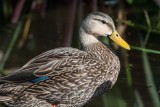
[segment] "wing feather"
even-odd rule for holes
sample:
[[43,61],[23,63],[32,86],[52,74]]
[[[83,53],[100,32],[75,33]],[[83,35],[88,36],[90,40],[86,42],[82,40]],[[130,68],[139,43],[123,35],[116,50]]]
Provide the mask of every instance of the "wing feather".
[[[59,66],[59,65],[63,65],[63,63],[67,61],[67,59],[71,58],[72,57],[77,57],[75,56],[79,53],[81,53],[81,57],[86,54],[85,52],[77,49],[71,48],[67,47],[69,48],[61,48],[50,50],[39,55],[32,59],[21,68],[14,73],[12,74],[1,78],[0,80],[3,80],[15,82],[23,82],[28,81],[34,79],[38,77],[45,76],[52,76],[54,75],[52,74],[56,74],[60,73],[57,71],[61,71],[62,72],[61,68]],[[51,73],[52,75],[50,75]]]

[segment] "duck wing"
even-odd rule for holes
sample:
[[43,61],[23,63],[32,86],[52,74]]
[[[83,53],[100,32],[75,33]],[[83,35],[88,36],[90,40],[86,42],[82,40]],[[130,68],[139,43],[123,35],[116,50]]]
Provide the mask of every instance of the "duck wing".
[[[64,67],[65,69],[70,66],[71,66],[71,63],[66,64],[69,60],[70,58],[74,57],[76,58],[81,57],[81,58],[85,56],[87,54],[86,52],[73,48],[68,47],[64,48],[59,48],[51,50],[50,50],[39,55],[32,59],[21,68],[14,73],[10,75],[0,78],[0,82],[3,81],[20,82],[25,82],[29,81],[34,82],[41,80],[44,80],[50,77],[51,76],[57,75],[61,73],[61,72],[65,72]],[[62,66],[59,66],[60,65]],[[66,66],[63,66],[64,65]]]

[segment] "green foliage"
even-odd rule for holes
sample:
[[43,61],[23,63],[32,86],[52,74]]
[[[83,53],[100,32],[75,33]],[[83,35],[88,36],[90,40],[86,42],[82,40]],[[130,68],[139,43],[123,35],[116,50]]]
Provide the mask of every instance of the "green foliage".
[[[128,100],[133,100],[133,106],[140,107],[144,107],[145,103],[144,96],[139,89],[142,88],[140,84],[145,84],[140,80],[146,80],[146,84],[147,86],[143,90],[148,90],[149,94],[147,97],[152,101],[153,107],[159,107],[160,103],[159,102],[159,96],[156,89],[158,86],[155,81],[160,84],[158,74],[159,76],[159,67],[157,67],[157,70],[152,68],[152,63],[149,61],[150,57],[146,54],[160,54],[159,42],[160,34],[160,11],[157,6],[152,0],[126,0],[124,4],[122,0],[120,0],[119,4],[112,7],[110,6],[101,6],[106,9],[99,9],[107,12],[113,10],[109,13],[112,13],[114,17],[119,15],[118,11],[122,8],[124,8],[123,12],[127,13],[126,19],[116,21],[123,24],[121,25],[126,25],[125,35],[127,35],[126,41],[129,41],[131,45],[131,51],[126,52],[125,57],[120,57],[121,65],[121,70],[119,80],[117,81],[123,81],[123,84],[117,84],[117,87],[113,87],[108,93],[103,96],[104,107],[128,107]],[[32,29],[31,23],[33,17],[33,21],[38,19],[34,14],[41,14],[45,18],[52,14],[56,18],[60,17],[55,13],[51,11],[58,10],[58,11],[62,9],[63,9],[64,3],[60,1],[60,2],[57,6],[56,1],[52,1],[48,0],[50,2],[54,2],[53,8],[49,7],[53,4],[43,4],[46,0],[40,0],[26,1],[20,10],[23,12],[19,12],[19,15],[15,15],[15,17],[18,17],[16,23],[11,23],[12,17],[16,10],[16,5],[20,0],[15,1],[9,0],[2,0],[1,2],[0,12],[2,13],[0,18],[1,20],[0,29],[0,45],[2,46],[0,51],[3,51],[4,55],[0,63],[0,73],[4,73],[3,71],[5,66],[9,64],[5,62],[10,61],[9,58],[14,50],[15,44],[18,48],[18,45],[20,51],[26,46],[30,47],[30,51],[35,52],[36,45],[36,38],[40,38],[37,35],[32,38],[30,43],[25,44],[28,38],[30,33],[30,29]],[[79,47],[77,35],[78,35],[78,30],[73,29],[75,30],[72,45],[75,47]],[[140,75],[138,74],[140,73],[135,70],[139,70],[144,73],[145,78],[136,78],[134,74]],[[57,22],[58,27],[59,26],[56,30],[60,30],[57,32],[63,32],[61,24],[65,24]],[[143,46],[137,41],[139,37],[145,37],[145,40],[142,42]],[[102,37],[100,40],[107,44],[110,44],[110,41],[107,39]],[[89,7],[87,3],[84,3],[85,8],[84,8],[84,13],[90,11],[85,9]],[[131,61],[136,59],[143,62],[142,67],[140,61],[135,64]],[[154,72],[158,71],[157,79],[154,78]],[[124,53],[118,50],[117,51],[118,56],[122,56],[118,53]],[[45,28],[40,21],[38,25]],[[45,39],[45,40],[49,39],[53,42],[57,43],[57,41],[52,40],[49,38]],[[49,43],[47,40],[46,44],[42,44],[40,41],[40,45],[45,45]],[[160,61],[155,56],[155,58],[159,64]],[[120,76],[125,71],[125,76]],[[140,86],[135,86],[137,81]],[[3,32],[7,30],[7,35]],[[26,54],[28,50],[23,50]],[[140,53],[135,57],[135,53]],[[126,62],[123,60],[127,60],[127,64],[123,64]],[[118,6],[122,3],[123,7]],[[130,89],[132,91],[124,92]],[[8,27],[9,24],[13,28]],[[66,0],[64,5],[67,5]],[[138,35],[139,32],[143,35]],[[44,5],[43,8],[40,7]],[[52,19],[48,21],[53,21]],[[50,28],[54,30],[55,28]],[[18,44],[16,45],[16,40]],[[21,55],[16,55],[19,57]],[[134,80],[139,79],[139,81]],[[49,35],[47,31],[46,35],[47,34]],[[123,88],[120,86],[123,85]],[[34,4],[32,7],[32,3]],[[44,8],[45,6],[48,8]],[[59,10],[57,8],[61,8]],[[133,72],[132,67],[134,70]],[[46,36],[43,37],[46,38]],[[1,38],[2,37],[6,39]],[[131,95],[134,94],[134,96]]]
[[156,50],[148,49],[141,47],[132,46],[130,47],[134,50],[142,51],[142,52],[155,54],[160,54],[160,51]]
[[1,61],[0,68],[0,73],[3,74],[4,74],[3,70],[7,60],[8,60],[9,55],[10,57],[11,52],[13,49],[15,43],[19,35],[22,28],[22,22],[20,21],[16,27],[16,28],[13,33],[13,38],[11,40],[11,42],[10,42],[8,47],[4,55],[4,56]]
[[108,92],[107,94],[103,95],[104,107],[127,107],[127,104],[126,104],[124,99],[123,99],[119,89],[117,88],[116,90]]
[[136,89],[134,94],[135,94],[136,103],[137,107],[144,107],[143,101],[141,97],[141,96],[137,90]]
[[128,4],[138,6],[140,6],[146,3],[147,3],[148,0],[126,0]]
[[150,64],[148,58],[147,54],[144,52],[142,52],[143,63],[145,74],[147,84],[148,88],[151,98],[152,102],[154,107],[159,107],[160,106],[160,102],[158,94],[156,88],[154,81],[153,77],[154,79],[152,72]]

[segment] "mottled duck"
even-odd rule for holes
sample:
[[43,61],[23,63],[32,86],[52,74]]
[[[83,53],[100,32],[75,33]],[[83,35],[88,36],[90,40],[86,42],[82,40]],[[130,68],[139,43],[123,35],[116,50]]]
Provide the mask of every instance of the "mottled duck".
[[99,36],[106,36],[112,39],[116,43],[120,46],[126,49],[130,49],[129,45],[123,40],[117,32],[113,21],[109,15],[99,12],[92,12],[84,19],[80,27],[79,34],[82,47],[81,50],[69,47],[64,47],[50,50],[39,55],[32,59],[22,67],[12,74],[4,77],[0,78],[0,101],[1,103],[10,107],[80,107],[93,98],[102,94],[107,90],[111,88],[115,83],[117,79],[120,69],[120,65],[119,58],[110,49],[100,42],[97,38]]

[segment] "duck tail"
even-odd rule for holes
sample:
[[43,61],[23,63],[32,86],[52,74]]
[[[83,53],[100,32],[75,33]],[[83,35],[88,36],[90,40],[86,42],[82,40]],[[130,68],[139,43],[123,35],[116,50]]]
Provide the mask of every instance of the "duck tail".
[[11,95],[11,96],[14,95],[18,95],[22,90],[23,92],[23,90],[26,86],[21,85],[16,83],[6,82],[2,83],[1,81],[0,86],[0,101],[2,101],[4,99],[10,99],[10,97],[7,97]]

